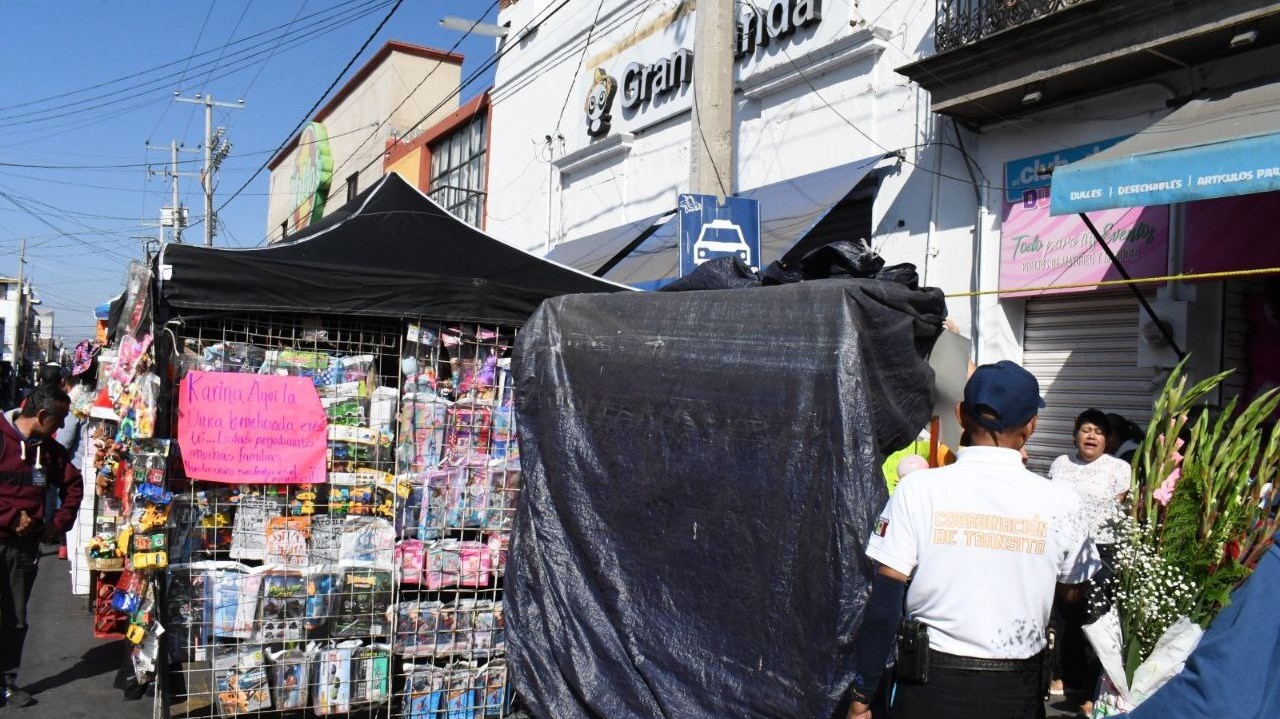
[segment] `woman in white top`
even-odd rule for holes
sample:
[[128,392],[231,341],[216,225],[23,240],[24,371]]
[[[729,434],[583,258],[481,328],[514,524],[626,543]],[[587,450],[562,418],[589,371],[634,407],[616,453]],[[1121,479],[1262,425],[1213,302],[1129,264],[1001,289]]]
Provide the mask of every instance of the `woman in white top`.
[[[1120,505],[1129,491],[1131,475],[1130,465],[1105,453],[1112,430],[1108,415],[1099,410],[1090,408],[1076,417],[1074,434],[1075,453],[1061,455],[1051,464],[1048,479],[1071,488],[1079,497],[1100,555],[1105,565],[1109,565],[1112,556],[1111,545],[1116,540],[1111,524],[1120,511]],[[1099,668],[1096,660],[1089,657],[1081,627],[1087,620],[1085,604],[1075,606],[1061,605],[1057,608],[1061,613],[1060,634],[1061,682],[1056,677],[1051,687],[1055,694],[1062,692],[1064,688],[1092,694],[1098,678]],[[1091,707],[1081,707],[1085,714],[1089,714]]]
[[1110,524],[1130,488],[1131,472],[1130,465],[1105,453],[1111,431],[1109,417],[1098,409],[1088,409],[1076,418],[1074,434],[1076,453],[1060,455],[1052,464],[1049,471],[1049,480],[1061,483],[1075,491],[1080,498],[1091,525],[1091,532],[1097,545],[1111,545],[1115,540]]

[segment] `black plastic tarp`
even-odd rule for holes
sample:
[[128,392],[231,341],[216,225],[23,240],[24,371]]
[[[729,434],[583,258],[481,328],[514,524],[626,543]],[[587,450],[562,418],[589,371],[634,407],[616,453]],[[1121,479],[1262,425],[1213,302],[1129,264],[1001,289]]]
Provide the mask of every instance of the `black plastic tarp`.
[[831,717],[852,677],[850,653],[870,582],[864,544],[887,497],[880,468],[884,451],[906,445],[929,420],[933,373],[921,356],[937,337],[945,310],[942,294],[874,280],[826,280],[763,288],[558,298],[545,302],[519,335],[514,360],[523,480],[507,579],[508,652],[516,690],[540,719],[744,717]]
[[572,293],[618,292],[630,289],[532,255],[504,243],[459,220],[394,173],[386,176],[354,200],[287,242],[258,249],[227,249],[168,243],[160,254],[160,302],[168,307],[216,311],[240,310],[421,318],[514,325],[522,324],[545,298]]

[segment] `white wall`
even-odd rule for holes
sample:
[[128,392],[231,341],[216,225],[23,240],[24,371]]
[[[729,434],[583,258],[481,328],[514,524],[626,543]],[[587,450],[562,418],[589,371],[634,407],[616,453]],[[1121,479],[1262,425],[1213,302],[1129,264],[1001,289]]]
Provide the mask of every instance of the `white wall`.
[[[583,105],[597,66],[622,83],[626,66],[633,62],[650,63],[693,45],[695,13],[676,0],[606,0],[588,47],[586,41],[596,3],[576,0],[522,40],[520,32],[554,6],[542,0],[523,0],[500,13],[499,22],[511,23],[511,42],[520,43],[498,65],[493,101],[488,232],[514,245],[536,251],[668,210],[688,185],[689,167],[691,87],[635,111],[622,108],[622,87],[615,102],[610,136],[593,140],[587,133]],[[736,65],[739,84],[735,109],[736,190],[747,189],[906,148],[907,161],[887,180],[875,205],[876,237],[891,261],[922,261],[932,201],[932,175],[917,172],[911,162],[933,166],[932,151],[912,148],[929,138],[931,122],[925,96],[892,70],[929,49],[933,4],[906,4],[883,0],[854,3],[824,0],[822,22],[759,50]],[[623,132],[635,135],[628,150],[588,160],[593,147],[609,146]]]

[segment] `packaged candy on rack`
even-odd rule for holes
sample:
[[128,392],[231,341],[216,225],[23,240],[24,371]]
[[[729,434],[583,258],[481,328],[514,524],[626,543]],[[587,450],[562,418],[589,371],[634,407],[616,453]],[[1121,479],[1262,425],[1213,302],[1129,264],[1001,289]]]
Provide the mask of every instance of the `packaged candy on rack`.
[[342,532],[346,517],[341,517],[329,515],[316,515],[311,518],[310,528],[309,565],[337,564],[339,560]]
[[301,570],[307,566],[309,552],[307,539],[310,533],[311,517],[282,516],[270,518],[267,522],[265,544],[265,563],[271,566],[297,569]]
[[445,716],[443,708],[447,673],[445,669],[428,663],[410,663],[405,665],[405,688],[402,708],[404,719],[441,719]]
[[492,555],[487,545],[478,541],[466,540],[461,542],[459,553],[458,585],[465,587],[489,587],[492,575]]
[[134,442],[130,454],[130,459],[135,480],[139,484],[159,486],[163,485],[167,468],[170,448],[170,441],[166,439],[139,439]]
[[419,539],[433,539],[442,536],[446,530],[461,527],[462,494],[466,478],[466,469],[458,467],[443,467],[430,470],[426,473],[426,500],[419,529]]
[[264,575],[261,582],[259,620],[255,640],[266,643],[301,640],[305,635],[305,607],[307,593],[303,575],[297,572],[269,572]]
[[329,423],[333,425],[358,426],[363,426],[367,422],[362,400],[354,396],[349,397],[322,397],[321,402],[326,414]]
[[297,649],[289,649],[269,654],[272,663],[271,672],[271,682],[276,709],[283,711],[302,710],[306,708],[308,703],[307,691],[310,677],[311,660],[305,652]]
[[237,499],[230,554],[231,558],[261,560],[265,558],[266,548],[267,525],[272,518],[281,516],[283,508],[278,498],[258,495],[242,495]]
[[507,715],[510,711],[507,700],[507,675],[505,659],[497,658],[491,660],[476,671],[475,691],[477,698],[477,718],[482,716],[486,719],[497,719]]
[[398,537],[417,537],[421,523],[427,494],[424,475],[416,474],[404,474],[397,477],[399,485],[405,488],[402,493],[402,497],[396,509],[395,522],[395,530]]
[[396,622],[393,649],[396,654],[413,657],[436,656],[440,614],[444,606],[441,601],[420,601],[400,602],[395,608]]
[[266,668],[265,653],[261,647],[246,645],[219,645],[214,648],[213,667],[215,688],[218,710],[224,716],[233,716],[266,710],[272,708]]
[[321,716],[349,713],[351,708],[351,659],[353,647],[339,645],[318,650],[317,663],[317,681],[314,687],[312,706],[315,713]]
[[447,673],[444,703],[444,716],[448,719],[476,719],[476,697],[474,689],[474,675],[475,667],[473,663],[462,661],[458,661],[450,664],[445,667]]
[[214,637],[246,639],[251,638],[257,606],[258,591],[261,583],[262,573],[234,562],[217,562],[209,571],[209,594],[212,605],[211,629]]
[[352,705],[365,704],[375,704],[385,701],[390,695],[391,659],[389,646],[381,644],[373,644],[372,646],[360,647],[353,650],[351,676],[352,683],[351,700]]
[[508,403],[500,405],[493,411],[490,454],[489,455],[492,460],[518,460],[518,445],[515,421],[514,405]]
[[340,595],[344,571],[336,565],[310,565],[304,575],[306,592],[304,615],[304,628],[309,631],[318,631],[326,626],[336,611]]
[[298,517],[310,517],[316,513],[316,504],[318,497],[314,484],[299,484],[288,506],[288,515]]
[[484,516],[483,528],[491,530],[510,530],[516,510],[520,486],[521,471],[518,458],[512,460],[491,462],[487,469],[487,483],[490,489],[488,513]]
[[391,437],[393,432],[399,395],[393,387],[380,386],[375,388],[370,392],[369,403],[368,424],[371,429],[376,430],[381,436]]
[[345,571],[341,590],[338,596],[338,605],[332,631],[333,636],[352,637],[385,636],[391,633],[387,611],[391,603],[392,589],[392,572],[355,569]]
[[421,583],[423,574],[425,550],[424,544],[421,540],[413,539],[405,539],[397,543],[395,551],[398,582],[409,585],[417,585]]
[[430,542],[426,545],[424,559],[423,584],[426,588],[434,590],[457,585],[461,574],[461,553],[462,545],[460,540],[452,539],[444,539]]
[[430,393],[411,393],[404,396],[400,412],[398,435],[400,444],[397,448],[398,470],[402,472],[420,471],[438,464],[442,458],[445,439],[445,430],[451,403]]
[[174,664],[188,660],[203,661],[208,659],[207,650],[209,643],[210,605],[208,600],[206,580],[208,576],[203,567],[198,564],[174,564],[169,567],[163,617],[169,639],[170,658]]
[[491,558],[491,566],[496,577],[504,577],[510,540],[510,534],[506,532],[497,532],[488,535],[485,542],[490,552]]
[[460,513],[461,525],[465,527],[488,527],[492,506],[492,476],[485,464],[474,463],[466,467],[466,481],[462,489]]
[[488,600],[460,600],[459,605],[459,611],[467,611],[470,615],[471,636],[470,647],[473,654],[485,656],[494,653],[498,645],[497,636],[499,629],[497,617],[501,610],[495,608],[498,603]]
[[456,402],[450,409],[447,422],[445,444],[445,456],[450,462],[461,463],[487,459],[489,450],[492,425],[492,408],[481,403],[469,400]]
[[347,516],[340,540],[339,562],[343,567],[390,570],[395,566],[394,554],[396,537],[393,524],[389,520],[378,517],[362,516]]
[[494,602],[493,608],[494,616],[494,628],[492,650],[493,653],[505,653],[505,618],[504,605],[503,601],[499,600]]
[[474,617],[474,604],[476,600],[460,600],[452,605],[444,605],[439,614],[436,645],[437,655],[466,655],[472,651],[472,632]]
[[324,373],[328,370],[330,358],[325,352],[290,349],[277,349],[265,351],[264,361],[259,370],[260,374],[301,376],[311,378],[316,385],[324,384]]

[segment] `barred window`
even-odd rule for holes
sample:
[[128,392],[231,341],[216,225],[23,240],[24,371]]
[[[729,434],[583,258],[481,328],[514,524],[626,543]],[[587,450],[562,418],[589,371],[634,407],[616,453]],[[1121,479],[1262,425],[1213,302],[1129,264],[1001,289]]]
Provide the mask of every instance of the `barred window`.
[[459,218],[472,225],[479,227],[484,216],[487,144],[485,135],[487,120],[487,114],[480,114],[431,146],[431,174],[429,196]]

